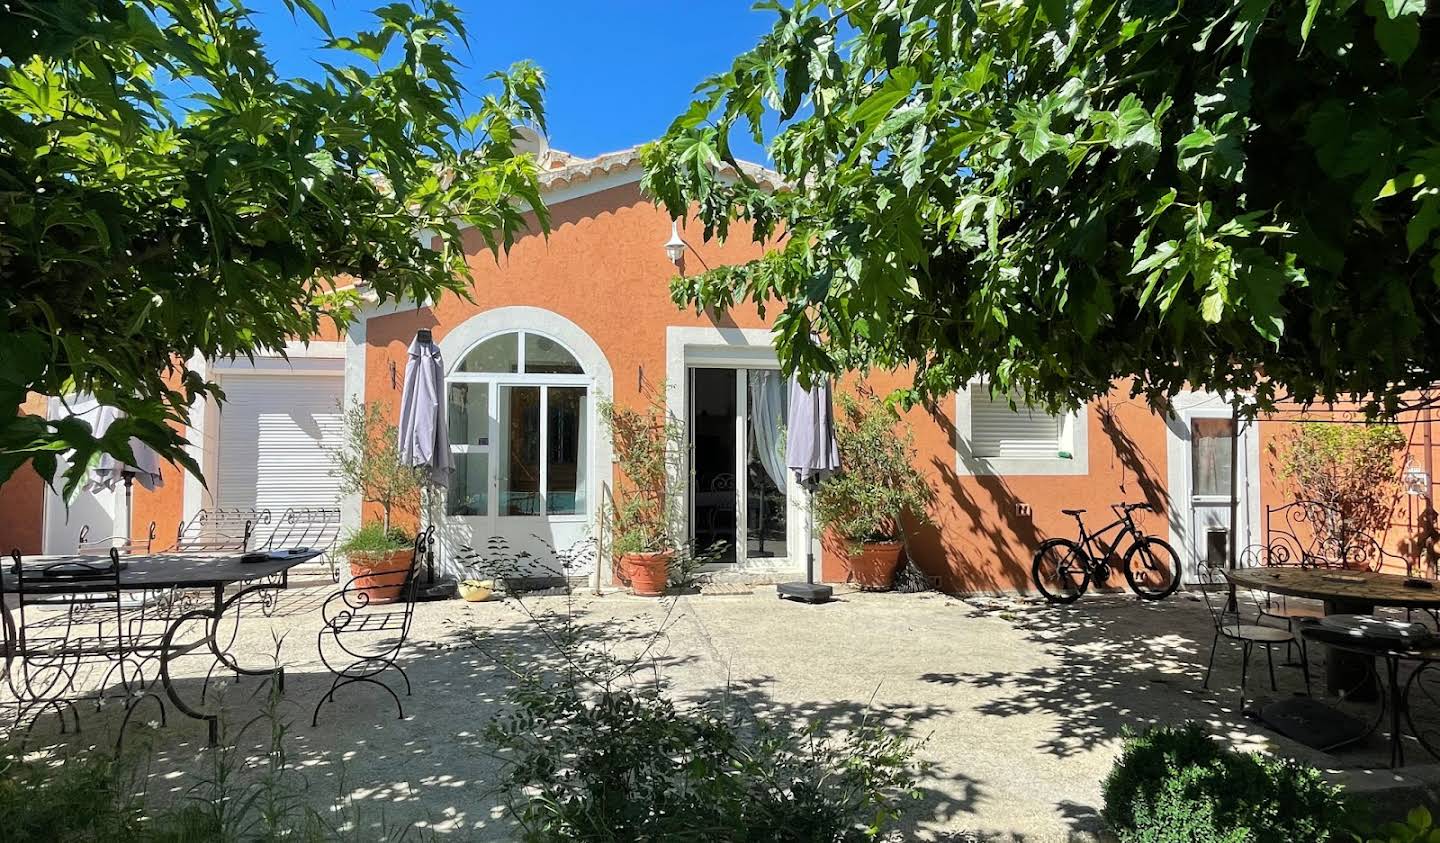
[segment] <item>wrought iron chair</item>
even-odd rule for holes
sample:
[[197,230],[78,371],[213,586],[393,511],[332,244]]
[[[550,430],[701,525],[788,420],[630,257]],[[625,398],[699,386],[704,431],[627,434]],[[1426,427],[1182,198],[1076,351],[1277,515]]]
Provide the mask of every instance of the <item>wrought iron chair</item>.
[[417,535],[409,563],[405,568],[389,572],[377,572],[354,579],[326,600],[321,609],[323,624],[316,640],[321,660],[334,677],[330,687],[317,703],[312,716],[312,726],[318,725],[318,716],[324,704],[333,700],[337,690],[350,684],[363,683],[375,685],[386,691],[396,703],[400,720],[404,717],[403,706],[397,693],[377,677],[389,670],[397,672],[404,683],[406,696],[412,695],[410,681],[397,659],[406,642],[411,627],[418,590],[418,572],[424,554],[434,547],[434,526]]
[[118,535],[95,539],[91,537],[89,525],[82,525],[77,541],[77,553],[81,555],[98,554],[107,554],[113,547],[122,555],[141,554],[153,552],[157,531],[157,523],[153,521],[148,525],[147,534],[143,539],[133,538],[126,540],[124,536]]
[[316,561],[328,565],[332,580],[339,583],[340,569],[331,553],[338,541],[341,523],[340,508],[302,507],[292,507],[286,509],[267,533],[253,537],[255,546],[262,549],[307,548],[324,552]]
[[199,510],[189,521],[181,521],[172,551],[195,553],[241,551],[250,549],[252,538],[258,530],[262,530],[272,521],[269,509],[236,509]]
[[1375,537],[1350,525],[1338,509],[1323,502],[1311,500],[1299,500],[1283,505],[1266,508],[1263,543],[1261,551],[1264,565],[1379,571],[1388,565],[1408,569],[1409,559],[1385,549]]
[[[98,707],[106,698],[122,698],[126,713],[120,727],[120,737],[138,705],[146,699],[155,699],[165,720],[165,709],[146,676],[146,661],[158,654],[158,636],[145,634],[144,614],[128,611],[122,600],[120,549],[111,547],[108,561],[89,563],[74,561],[55,562],[38,568],[24,568],[18,551],[12,551],[13,591],[8,592],[0,579],[0,603],[3,607],[6,642],[6,679],[17,706],[15,721],[17,728],[29,718],[26,735],[47,710],[58,714],[62,733],[67,732],[66,713],[70,713],[76,732],[81,731],[77,702],[94,701]],[[118,675],[118,686],[111,685]]]
[[[1199,588],[1213,622],[1215,631],[1202,687],[1208,689],[1217,649],[1221,639],[1232,641],[1240,646],[1242,653],[1240,698],[1240,710],[1245,708],[1248,683],[1248,667],[1252,651],[1256,646],[1265,648],[1272,691],[1278,691],[1274,668],[1273,648],[1280,645],[1291,646],[1296,645],[1296,634],[1290,630],[1246,622],[1239,610],[1238,601],[1231,600],[1222,560],[1202,560]],[[1307,650],[1302,643],[1299,648],[1306,692],[1310,695],[1310,680]]]

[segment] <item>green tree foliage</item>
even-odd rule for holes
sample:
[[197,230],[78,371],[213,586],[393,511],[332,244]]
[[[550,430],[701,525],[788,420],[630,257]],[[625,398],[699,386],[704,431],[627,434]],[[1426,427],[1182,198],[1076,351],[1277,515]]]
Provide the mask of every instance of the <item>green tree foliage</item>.
[[[726,71],[702,82],[692,107],[645,154],[647,189],[677,217],[696,205],[708,236],[725,237],[733,220],[752,222],[755,239],[778,246],[763,259],[674,281],[676,301],[724,308],[745,299],[778,307],[777,344],[789,365],[808,373],[854,366],[914,366],[913,398],[942,394],[982,374],[1002,393],[1017,389],[1052,408],[1095,398],[1126,377],[1155,404],[1186,384],[1221,391],[1254,390],[1262,409],[1282,394],[1299,402],[1355,398],[1377,413],[1395,407],[1405,391],[1440,378],[1440,250],[1440,49],[1440,34],[1424,0],[1039,0],[867,0],[835,5],[799,0],[792,6],[762,3],[776,14],[776,26]],[[772,193],[723,171],[737,130],[767,144],[776,169],[794,189]]]
[[[525,205],[546,225],[533,158],[515,152],[513,126],[527,122],[543,127],[541,72],[526,62],[487,77],[478,109],[466,115],[459,104],[466,89],[452,48],[467,36],[455,8],[444,0],[393,3],[376,10],[373,29],[349,36],[335,35],[314,0],[286,0],[327,38],[331,58],[311,79],[283,78],[268,59],[254,22],[239,0],[11,0],[0,14],[0,309],[0,481],[29,459],[48,481],[59,453],[75,450],[66,485],[73,489],[103,450],[125,459],[132,435],[198,474],[178,430],[197,397],[222,393],[184,363],[195,354],[215,360],[283,350],[287,339],[309,340],[328,319],[342,325],[358,298],[346,281],[362,279],[381,301],[401,296],[422,300],[465,289],[461,228],[473,225],[494,252],[507,248],[529,225]],[[84,423],[13,412],[31,391],[49,395],[86,392],[128,414],[98,442]],[[417,235],[423,231],[439,239],[435,250]]]

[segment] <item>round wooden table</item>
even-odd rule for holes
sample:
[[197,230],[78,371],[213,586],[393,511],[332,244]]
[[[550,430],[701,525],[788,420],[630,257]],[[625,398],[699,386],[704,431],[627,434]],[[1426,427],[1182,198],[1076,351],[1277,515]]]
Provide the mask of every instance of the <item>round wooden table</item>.
[[[1323,601],[1325,614],[1371,614],[1377,606],[1423,609],[1440,609],[1440,587],[1425,588],[1405,585],[1407,578],[1399,575],[1360,571],[1288,567],[1258,567],[1223,571],[1226,577],[1235,586],[1277,594]],[[1373,671],[1372,661],[1362,654],[1327,648],[1327,689],[1337,694],[1364,684]]]

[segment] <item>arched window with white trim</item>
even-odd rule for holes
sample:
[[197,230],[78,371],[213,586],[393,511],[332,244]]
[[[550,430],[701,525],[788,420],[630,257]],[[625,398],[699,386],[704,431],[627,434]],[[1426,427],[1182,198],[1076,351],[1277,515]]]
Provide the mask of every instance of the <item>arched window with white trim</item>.
[[583,520],[590,515],[588,464],[593,445],[591,379],[573,352],[558,340],[537,331],[517,330],[485,337],[460,356],[447,378],[447,407],[451,444],[456,466],[447,497],[447,515],[464,518]]

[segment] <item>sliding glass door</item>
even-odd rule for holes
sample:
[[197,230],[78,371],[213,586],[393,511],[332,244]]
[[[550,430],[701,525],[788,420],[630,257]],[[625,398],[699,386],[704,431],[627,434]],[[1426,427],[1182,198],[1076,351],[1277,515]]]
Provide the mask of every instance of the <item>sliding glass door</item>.
[[690,530],[697,549],[714,553],[717,561],[729,562],[786,559],[790,553],[787,540],[789,491],[784,452],[787,391],[784,378],[777,370],[759,369],[692,367],[688,374],[687,426],[690,449]]

